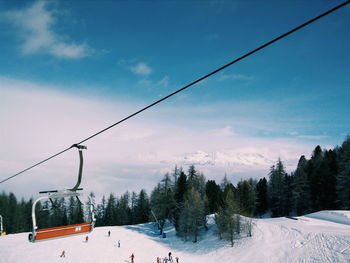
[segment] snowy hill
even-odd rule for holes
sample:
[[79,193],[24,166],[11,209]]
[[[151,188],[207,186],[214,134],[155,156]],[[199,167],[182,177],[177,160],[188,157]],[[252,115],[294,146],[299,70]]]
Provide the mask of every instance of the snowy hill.
[[[293,218],[254,219],[255,225],[252,238],[244,238],[236,242],[233,248],[228,243],[219,240],[215,234],[216,229],[213,220],[209,220],[209,230],[198,243],[184,242],[176,237],[174,229],[170,227],[166,228],[167,238],[163,239],[156,234],[152,224],[118,227],[98,227],[90,234],[88,243],[84,242],[86,236],[79,236],[29,244],[27,240],[27,233],[16,234],[0,237],[0,263],[30,263],[79,262],[90,263],[103,262],[107,263],[111,262],[128,263],[130,254],[135,253],[135,263],[149,263],[156,262],[156,257],[165,257],[170,250],[175,258],[177,255],[182,263],[250,262],[350,262],[350,211],[322,211],[305,216]],[[60,259],[59,255],[62,250],[66,250],[66,257]],[[116,247],[117,240],[121,240],[121,248]],[[109,229],[111,233],[111,237],[106,236]]]

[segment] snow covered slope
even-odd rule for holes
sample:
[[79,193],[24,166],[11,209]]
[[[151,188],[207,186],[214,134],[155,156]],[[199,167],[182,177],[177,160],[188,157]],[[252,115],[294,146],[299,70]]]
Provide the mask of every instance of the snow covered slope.
[[[87,263],[92,262],[96,263],[103,262],[108,263],[112,262],[129,263],[131,253],[135,253],[135,263],[149,263],[156,262],[156,257],[165,257],[170,250],[174,257],[179,256],[179,263],[212,263],[223,262],[227,263],[234,262],[323,262],[350,262],[350,221],[342,220],[342,224],[336,222],[335,218],[349,218],[350,211],[323,211],[318,213],[300,217],[295,220],[286,218],[260,219],[254,220],[255,226],[252,238],[244,238],[236,242],[233,248],[228,243],[218,240],[215,234],[216,228],[212,221],[209,225],[209,230],[198,243],[184,242],[176,237],[173,228],[167,228],[167,238],[163,239],[156,234],[154,227],[150,224],[120,227],[103,227],[97,228],[90,234],[88,243],[84,242],[86,236],[77,236],[32,244],[27,241],[27,233],[17,234],[0,237],[0,263],[49,263],[62,262]],[[66,250],[66,257],[60,259],[59,255],[62,250]],[[116,247],[117,240],[121,240],[121,248]],[[111,237],[106,236],[109,229],[111,233]]]

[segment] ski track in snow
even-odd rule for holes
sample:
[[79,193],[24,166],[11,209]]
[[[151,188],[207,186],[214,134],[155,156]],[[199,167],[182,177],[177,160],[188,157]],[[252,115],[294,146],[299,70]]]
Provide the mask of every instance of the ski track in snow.
[[[350,225],[349,211],[322,211],[311,216],[299,217],[297,221],[286,218],[254,219],[253,237],[247,237],[236,241],[232,248],[229,243],[218,239],[215,233],[217,228],[213,223],[213,217],[209,219],[209,231],[204,234],[198,243],[185,242],[176,237],[174,229],[170,226],[166,228],[167,238],[160,238],[155,231],[155,227],[151,224],[145,224],[129,226],[97,227],[89,236],[89,241],[85,243],[85,236],[83,235],[30,244],[27,240],[28,233],[14,234],[0,237],[0,263],[53,263],[58,262],[109,263],[114,262],[129,263],[131,253],[135,253],[135,263],[156,263],[156,256],[164,258],[170,250],[174,258],[178,255],[180,263],[210,263],[223,262],[227,263],[240,262],[246,263],[263,262],[301,262],[305,263],[316,262],[331,262],[350,263]],[[334,219],[348,217],[349,221],[342,220],[343,224],[335,223]],[[60,258],[59,256],[62,250],[66,250],[66,258]],[[117,247],[117,240],[121,240],[121,248]],[[109,229],[111,233],[111,237],[106,236]]]

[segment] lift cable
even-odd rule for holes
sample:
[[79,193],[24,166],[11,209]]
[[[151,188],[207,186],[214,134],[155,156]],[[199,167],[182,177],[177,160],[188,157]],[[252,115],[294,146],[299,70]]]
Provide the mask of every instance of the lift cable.
[[325,16],[345,6],[350,3],[350,0],[348,0],[311,19],[306,22],[279,36],[270,41],[247,53],[239,57],[219,68],[203,76],[181,88],[164,97],[141,109],[130,115],[107,127],[100,131],[65,149],[37,163],[11,176],[0,181],[0,184],[5,182],[33,168],[43,163],[60,155],[74,147],[87,141],[108,130],[123,122],[156,105],[163,101],[164,101],[180,92],[185,90],[203,80],[217,73],[247,57],[282,39],[291,34],[303,28]]

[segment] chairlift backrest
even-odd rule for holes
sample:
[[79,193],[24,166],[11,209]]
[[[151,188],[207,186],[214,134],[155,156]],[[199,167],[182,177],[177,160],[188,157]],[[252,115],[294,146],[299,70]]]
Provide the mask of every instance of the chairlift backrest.
[[34,242],[52,239],[66,237],[75,235],[88,233],[94,230],[95,223],[94,206],[90,196],[88,196],[89,202],[88,201],[90,216],[89,221],[82,223],[56,227],[44,228],[40,229],[38,228],[35,213],[36,205],[39,201],[50,198],[61,198],[73,196],[77,197],[81,194],[74,192],[69,192],[65,191],[61,193],[57,193],[40,197],[33,203],[32,210],[33,231],[29,235],[29,241]]

